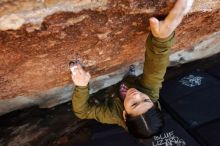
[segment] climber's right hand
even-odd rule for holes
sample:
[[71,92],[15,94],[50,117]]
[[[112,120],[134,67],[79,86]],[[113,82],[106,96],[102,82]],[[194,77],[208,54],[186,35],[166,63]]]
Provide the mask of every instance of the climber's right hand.
[[71,74],[73,82],[76,86],[84,87],[87,86],[91,78],[91,77],[90,73],[85,71],[79,63],[77,63],[73,65],[70,65],[70,68],[72,75]]

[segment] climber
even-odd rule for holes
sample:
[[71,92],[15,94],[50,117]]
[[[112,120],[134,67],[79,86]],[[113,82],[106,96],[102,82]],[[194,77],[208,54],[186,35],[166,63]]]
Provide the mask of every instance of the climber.
[[145,61],[143,75],[133,80],[124,79],[120,84],[118,97],[112,98],[112,104],[103,104],[93,105],[89,104],[89,89],[88,84],[90,80],[91,76],[89,72],[86,72],[80,64],[76,62],[71,62],[70,67],[72,74],[72,79],[75,87],[72,99],[73,109],[76,116],[82,119],[94,119],[102,123],[111,124],[117,124],[127,130],[136,137],[143,138],[151,137],[161,131],[163,124],[163,120],[160,109],[159,98],[159,93],[167,67],[169,63],[169,50],[174,43],[175,33],[174,31],[181,22],[183,18],[189,11],[193,3],[193,0],[177,0],[175,5],[164,20],[160,22],[157,18],[153,17],[149,19],[151,32],[148,36],[146,43]]

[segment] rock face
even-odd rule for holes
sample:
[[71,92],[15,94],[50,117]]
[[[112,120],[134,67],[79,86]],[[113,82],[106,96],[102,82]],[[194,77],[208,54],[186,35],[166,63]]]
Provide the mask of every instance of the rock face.
[[[0,115],[11,111],[33,105],[39,105],[42,107],[50,107],[70,100],[73,86],[68,68],[68,63],[70,60],[79,59],[90,72],[93,78],[91,84],[91,93],[116,83],[121,79],[128,69],[129,65],[134,64],[136,68],[136,75],[142,74],[142,65],[144,58],[144,43],[149,30],[148,18],[152,16],[161,17],[165,17],[174,4],[175,0],[136,0],[50,0],[4,0],[0,2],[0,61]],[[220,0],[196,0],[193,8],[190,14],[186,16],[183,22],[178,28],[176,32],[177,39],[176,44],[172,49],[172,53],[170,57],[171,65],[179,64],[206,57],[220,52]]]

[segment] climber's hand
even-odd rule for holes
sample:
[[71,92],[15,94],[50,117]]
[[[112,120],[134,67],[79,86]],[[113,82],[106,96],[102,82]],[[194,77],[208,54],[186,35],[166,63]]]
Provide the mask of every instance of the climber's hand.
[[72,73],[72,79],[74,83],[76,86],[80,86],[82,87],[87,86],[89,82],[91,77],[90,73],[85,71],[81,66],[79,63],[75,63],[77,64],[70,66],[70,69]]
[[194,1],[195,0],[177,0],[176,4],[175,5],[169,13],[165,20],[161,21],[160,21],[154,17],[150,18],[150,25],[151,31],[154,37],[159,38],[165,38],[169,37],[176,28],[181,22],[183,18],[190,10]]

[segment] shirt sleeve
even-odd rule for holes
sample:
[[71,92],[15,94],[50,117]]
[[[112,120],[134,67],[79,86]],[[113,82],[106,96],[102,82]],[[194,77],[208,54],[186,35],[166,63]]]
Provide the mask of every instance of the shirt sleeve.
[[151,33],[149,35],[146,42],[146,47],[145,58],[143,75],[140,80],[141,85],[147,90],[144,91],[148,92],[145,94],[148,94],[153,102],[157,102],[159,98],[159,91],[162,86],[162,84],[167,67],[169,63],[169,51],[175,41],[175,32],[173,32],[168,38],[164,39],[155,38]]
[[88,103],[89,97],[89,87],[87,86],[85,87],[75,87],[72,99],[73,110],[76,116],[81,119],[94,119],[102,123],[111,124],[118,124],[118,125],[123,127],[126,128],[122,117],[123,106],[119,98],[114,98],[112,104],[107,106],[106,104],[102,105],[91,105]]

